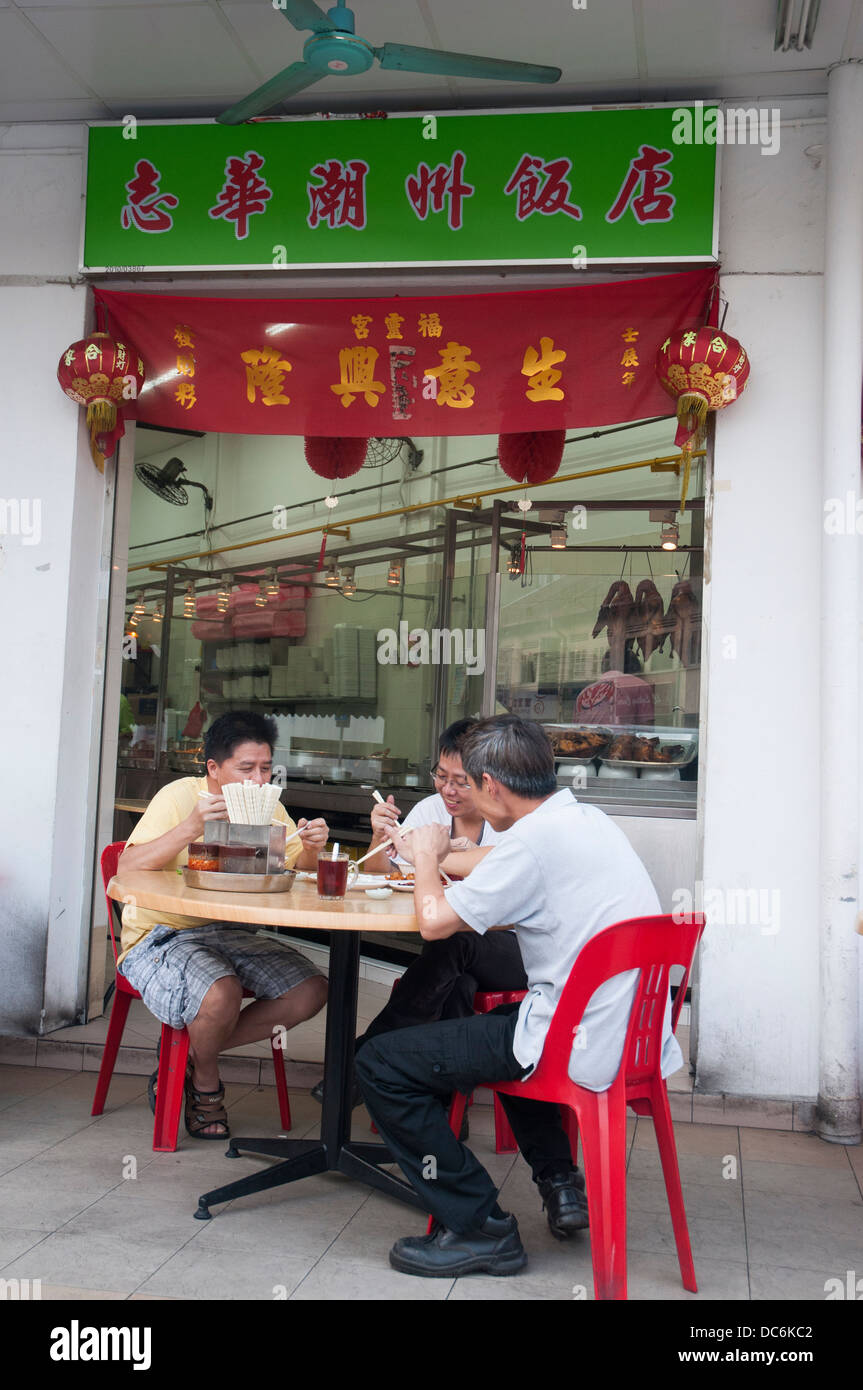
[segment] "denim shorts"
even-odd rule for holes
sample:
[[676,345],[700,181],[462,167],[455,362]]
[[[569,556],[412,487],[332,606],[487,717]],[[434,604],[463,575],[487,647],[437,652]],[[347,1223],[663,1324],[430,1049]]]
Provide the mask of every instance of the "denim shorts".
[[215,923],[194,928],[175,929],[161,924],[153,928],[144,940],[131,949],[120,966],[120,971],[142,998],[147,1008],[163,1023],[178,1029],[194,1021],[209,988],[217,979],[233,976],[258,999],[275,1000],[306,980],[323,973],[295,948],[256,934],[257,928]]

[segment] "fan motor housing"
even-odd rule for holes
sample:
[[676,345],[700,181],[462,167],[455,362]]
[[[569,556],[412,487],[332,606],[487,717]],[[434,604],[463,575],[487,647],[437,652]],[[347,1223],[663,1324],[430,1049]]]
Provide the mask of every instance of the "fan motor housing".
[[348,76],[367,71],[374,63],[374,50],[367,42],[353,34],[327,32],[314,35],[305,42],[302,57],[309,67],[328,75]]

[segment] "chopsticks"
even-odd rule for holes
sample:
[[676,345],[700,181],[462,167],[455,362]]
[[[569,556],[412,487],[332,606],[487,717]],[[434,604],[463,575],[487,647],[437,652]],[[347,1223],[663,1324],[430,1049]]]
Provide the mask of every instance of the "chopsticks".
[[[301,835],[301,831],[299,829],[291,834],[286,836],[286,844],[290,842]],[[198,793],[199,798],[206,797],[212,799],[216,799],[215,794],[204,791]],[[278,824],[278,821],[272,820],[270,824]]]
[[[358,866],[374,855],[378,853],[383,845],[378,845],[368,852],[361,858],[355,861]],[[403,835],[410,834],[415,827],[409,827],[403,831],[399,831]],[[388,843],[393,844],[396,842],[390,837],[381,843]]]
[[[383,845],[378,845],[357,861],[355,861],[358,867],[368,859],[379,852]],[[448,886],[452,886],[452,881],[446,873],[441,869],[439,869],[440,876],[444,879]],[[416,827],[408,827],[400,832],[401,836],[406,836],[411,833]],[[382,843],[395,843],[391,837]]]
[[[377,789],[373,789],[371,793],[372,797],[380,804],[385,805],[385,800]],[[359,865],[379,851],[380,845],[367,854],[361,859],[355,862]],[[452,886],[452,879],[440,868],[439,873],[448,885]],[[416,827],[410,827],[400,832],[403,836],[409,833]],[[395,843],[391,838],[383,843]]]

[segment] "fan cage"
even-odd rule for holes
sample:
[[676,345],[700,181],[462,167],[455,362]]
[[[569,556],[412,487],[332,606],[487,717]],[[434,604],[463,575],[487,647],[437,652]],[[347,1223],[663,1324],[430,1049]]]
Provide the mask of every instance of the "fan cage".
[[160,481],[159,472],[147,464],[140,464],[135,466],[135,474],[142,483],[157,496],[175,505],[187,505],[189,499],[185,488],[177,484],[167,484]]
[[383,437],[373,437],[368,440],[368,449],[363,468],[381,468],[393,461],[399,456],[405,442],[403,438]]

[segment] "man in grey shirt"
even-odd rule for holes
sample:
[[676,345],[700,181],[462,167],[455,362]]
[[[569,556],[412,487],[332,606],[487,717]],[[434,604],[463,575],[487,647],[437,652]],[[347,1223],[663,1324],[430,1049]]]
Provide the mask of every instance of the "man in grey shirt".
[[[508,716],[482,721],[466,738],[461,757],[479,809],[495,830],[506,832],[465,881],[443,891],[437,867],[451,849],[446,827],[424,826],[396,847],[415,864],[415,905],[423,937],[434,941],[468,929],[482,933],[504,922],[515,927],[528,979],[526,999],[486,1015],[431,1024],[373,1038],[357,1053],[356,1070],[369,1112],[394,1156],[437,1220],[430,1236],[397,1241],[389,1262],[403,1273],[450,1278],[472,1272],[515,1273],[527,1263],[514,1217],[499,1210],[495,1185],[475,1156],[450,1133],[443,1101],[455,1090],[468,1091],[483,1081],[521,1079],[539,1060],[552,1014],[580,949],[596,933],[622,919],[656,914],[661,910],[650,877],[620,830],[598,808],[580,805],[568,790],[557,791],[552,748],[541,727]],[[575,1171],[557,1107],[519,1097],[501,1096],[518,1143],[533,1172],[555,1234],[568,1235],[588,1223],[582,1178]],[[628,972],[607,982],[591,997],[573,1051],[569,1074],[578,1084],[597,1091],[608,1088],[619,1067],[638,972]],[[661,1068],[665,1076],[683,1062],[666,1011]]]

